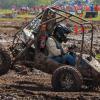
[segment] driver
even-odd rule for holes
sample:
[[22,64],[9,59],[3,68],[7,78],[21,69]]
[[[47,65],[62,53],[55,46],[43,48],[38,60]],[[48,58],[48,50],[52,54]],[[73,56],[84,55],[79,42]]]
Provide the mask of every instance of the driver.
[[53,33],[50,37],[48,37],[46,44],[46,46],[48,50],[49,56],[48,54],[49,58],[53,59],[53,60],[58,62],[59,63],[64,63],[74,66],[75,64],[75,57],[74,53],[72,54],[73,53],[68,53],[68,48],[63,48],[62,45],[63,42],[67,42],[67,37],[66,39],[65,33],[69,34],[70,32],[71,34],[71,30],[67,27],[59,24],[55,27],[55,29]]

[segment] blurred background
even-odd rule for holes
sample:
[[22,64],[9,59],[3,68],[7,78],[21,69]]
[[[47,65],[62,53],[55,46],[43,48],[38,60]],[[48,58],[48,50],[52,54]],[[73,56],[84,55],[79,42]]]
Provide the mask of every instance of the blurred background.
[[[34,17],[32,16],[40,12],[44,9],[49,5],[51,5],[56,1],[58,0],[0,0],[0,18],[21,18],[25,17],[32,18]],[[100,20],[100,0],[64,0],[65,2],[64,1],[62,5],[56,5],[56,7],[59,7],[57,8],[62,9],[71,13],[72,14],[76,15],[80,17],[89,18],[93,18],[93,20]],[[61,1],[63,0],[59,0],[59,2]]]

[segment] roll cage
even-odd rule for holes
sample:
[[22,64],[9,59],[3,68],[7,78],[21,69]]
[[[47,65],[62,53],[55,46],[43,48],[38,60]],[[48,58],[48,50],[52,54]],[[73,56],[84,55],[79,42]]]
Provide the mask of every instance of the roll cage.
[[[35,38],[35,48],[37,48],[37,43],[38,37],[41,33],[40,28],[40,26],[46,24],[47,26],[47,31],[51,32],[52,33],[54,28],[56,24],[64,21],[67,20],[71,21],[71,22],[76,24],[80,26],[82,30],[82,37],[81,41],[82,39],[81,45],[79,59],[77,64],[79,64],[80,60],[80,57],[81,59],[83,52],[84,44],[85,36],[84,38],[85,32],[85,25],[88,25],[90,27],[91,33],[91,37],[90,42],[91,40],[90,46],[91,44],[89,55],[89,60],[93,59],[92,58],[92,54],[93,42],[93,30],[94,28],[92,23],[87,21],[88,20],[84,20],[84,19],[77,16],[73,15],[68,12],[61,10],[55,7],[51,7],[47,8],[39,14],[26,25],[23,27],[22,28],[22,29],[15,34],[13,42],[13,48],[16,44],[15,41],[17,36],[21,41],[23,40],[19,37],[18,37],[21,32],[23,32],[23,29],[26,28],[33,31],[32,34],[34,34]],[[32,45],[33,41],[29,42],[31,40],[28,40],[25,45],[27,46],[28,44],[28,47]],[[15,59],[19,57],[19,55],[20,55],[22,54],[18,54]],[[37,21],[40,20],[40,21],[38,24]]]

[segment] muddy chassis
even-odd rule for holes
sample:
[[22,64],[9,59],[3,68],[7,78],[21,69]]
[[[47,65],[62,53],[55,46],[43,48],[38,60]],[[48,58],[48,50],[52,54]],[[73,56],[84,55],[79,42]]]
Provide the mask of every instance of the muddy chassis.
[[[26,53],[24,52],[24,55],[23,56],[20,56],[20,58],[15,61],[11,60],[11,58],[7,52],[8,52],[3,49],[0,50],[0,61],[1,63],[0,63],[0,75],[6,74],[9,71],[9,69],[12,69],[13,68],[14,69],[16,65],[18,67],[18,66],[23,66],[23,65],[29,68],[32,69],[32,68],[35,68],[52,75],[51,84],[52,84],[52,86],[54,88],[54,90],[56,90],[56,91],[79,91],[81,89],[85,87],[85,89],[89,89],[89,90],[92,89],[92,90],[98,89],[100,85],[100,80],[98,78],[99,78],[100,74],[98,74],[98,72],[95,71],[88,63],[83,64],[85,65],[85,67],[80,65],[80,67],[76,67],[76,66],[70,66],[70,65],[66,65],[66,64],[60,64],[50,59],[48,59],[43,53],[39,52],[37,53],[37,52],[36,53],[33,53],[34,57],[32,56],[32,50],[31,50],[31,55],[29,54],[29,52],[28,53],[27,52]],[[27,56],[30,55],[30,58],[31,56],[33,57],[32,59],[26,58]],[[27,54],[25,55],[25,54]],[[30,48],[29,48],[30,49]],[[27,60],[27,61],[26,61]],[[82,68],[83,67],[83,68]]]

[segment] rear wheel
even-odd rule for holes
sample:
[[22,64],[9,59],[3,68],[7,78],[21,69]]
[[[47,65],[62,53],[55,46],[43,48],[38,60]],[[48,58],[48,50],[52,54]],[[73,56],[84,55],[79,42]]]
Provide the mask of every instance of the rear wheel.
[[4,50],[0,49],[0,75],[6,74],[9,70],[11,65],[11,59],[8,53]]
[[56,70],[53,74],[52,79],[52,85],[54,89],[58,91],[59,90],[66,91],[64,90],[71,91],[76,91],[80,89],[82,84],[82,77],[78,70],[72,67],[68,66],[65,66],[61,67],[57,69]]

